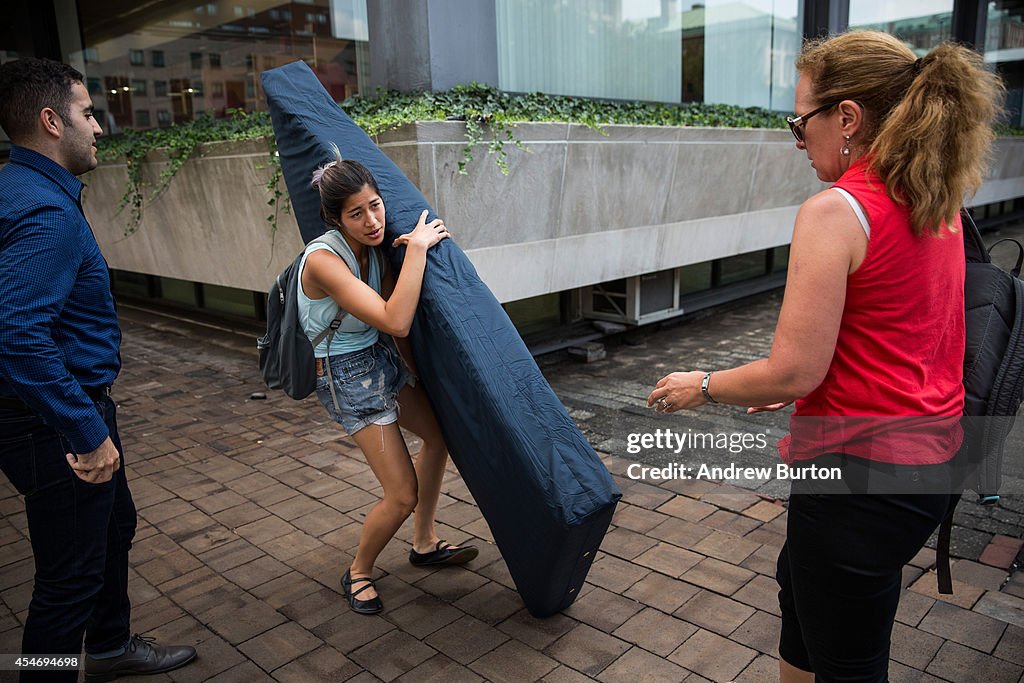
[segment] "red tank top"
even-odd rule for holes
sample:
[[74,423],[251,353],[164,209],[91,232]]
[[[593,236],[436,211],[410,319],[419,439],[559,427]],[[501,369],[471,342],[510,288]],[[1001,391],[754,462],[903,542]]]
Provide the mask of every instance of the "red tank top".
[[[944,227],[941,236],[915,236],[911,229],[909,209],[890,200],[882,180],[868,170],[863,158],[854,163],[835,184],[858,200],[866,213],[870,229],[867,252],[862,264],[848,277],[846,296],[835,352],[824,380],[812,393],[797,401],[791,424],[792,443],[779,445],[785,461],[808,459],[825,452],[840,452],[881,462],[913,464],[943,463],[956,453],[962,437],[958,422],[964,403],[962,369],[965,347],[964,292],[965,263],[962,237]],[[920,416],[947,420],[903,420]]]

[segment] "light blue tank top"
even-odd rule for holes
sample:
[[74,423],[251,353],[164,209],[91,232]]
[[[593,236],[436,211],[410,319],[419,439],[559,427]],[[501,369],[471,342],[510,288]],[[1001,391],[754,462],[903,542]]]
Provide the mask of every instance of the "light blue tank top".
[[[320,249],[336,252],[325,244],[316,243],[306,246],[299,268],[299,281],[297,289],[299,319],[304,332],[311,341],[321,332],[329,326],[339,309],[338,304],[329,296],[319,299],[310,299],[302,289],[301,276],[310,253]],[[330,345],[329,354],[333,356],[360,350],[369,347],[377,341],[380,332],[375,328],[361,321],[350,313],[343,320]],[[371,251],[369,258],[369,271],[368,284],[380,295],[381,283],[380,260],[373,247],[368,247]],[[328,355],[327,339],[325,337],[314,350],[315,357],[322,358]],[[355,272],[356,277],[361,278],[361,272]],[[338,267],[346,267],[342,264]]]

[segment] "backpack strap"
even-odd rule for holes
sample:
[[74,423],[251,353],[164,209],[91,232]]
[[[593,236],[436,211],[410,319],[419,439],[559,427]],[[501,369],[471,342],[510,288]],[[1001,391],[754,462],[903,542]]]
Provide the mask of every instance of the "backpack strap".
[[[326,338],[327,342],[326,371],[333,403],[337,412],[341,411],[334,386],[329,353],[330,347],[337,330],[348,313],[339,306],[339,310],[327,328],[322,331],[311,342],[314,349]],[[324,244],[340,257],[354,275],[359,272],[359,266],[354,252],[337,230],[330,230],[310,242]],[[378,271],[383,277],[383,259],[378,249],[371,249],[378,263]]]
[[991,258],[985,247],[979,230],[975,222],[966,208],[961,208],[961,213],[963,237],[964,241],[966,262],[971,263],[991,263]]
[[936,549],[936,574],[939,593],[949,595],[953,593],[951,576],[950,559],[950,543],[954,512],[956,506],[952,505],[947,515],[940,524]]

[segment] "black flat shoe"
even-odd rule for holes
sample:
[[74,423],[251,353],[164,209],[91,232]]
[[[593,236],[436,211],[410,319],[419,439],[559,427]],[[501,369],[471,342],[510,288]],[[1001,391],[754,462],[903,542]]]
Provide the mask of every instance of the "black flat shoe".
[[443,540],[438,540],[434,550],[426,553],[419,553],[414,550],[410,550],[409,561],[412,565],[419,566],[456,565],[463,564],[472,560],[478,556],[478,549],[472,546],[455,547]]
[[[383,609],[383,605],[379,595],[367,600],[361,600],[357,598],[358,594],[372,587],[375,588],[374,581],[367,577],[362,577],[352,578],[350,574],[350,570],[347,570],[341,579],[344,595],[349,604],[351,609],[356,613],[369,615],[380,613]],[[354,591],[352,590],[353,584],[366,583],[362,587]]]

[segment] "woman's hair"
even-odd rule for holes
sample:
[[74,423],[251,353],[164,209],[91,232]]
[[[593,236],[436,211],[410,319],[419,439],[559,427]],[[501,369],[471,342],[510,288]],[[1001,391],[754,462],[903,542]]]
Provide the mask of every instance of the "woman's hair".
[[319,191],[321,202],[320,215],[327,224],[341,228],[340,217],[345,201],[351,196],[359,192],[368,185],[379,195],[379,188],[373,175],[365,166],[355,160],[343,160],[337,145],[331,144],[335,156],[334,160],[316,169],[312,175],[312,186]]
[[897,203],[910,206],[912,228],[916,234],[940,234],[942,222],[951,224],[968,193],[973,194],[982,183],[994,134],[991,126],[1002,111],[1004,87],[999,77],[985,68],[981,55],[954,43],[943,43],[920,59],[897,38],[881,32],[857,31],[806,42],[796,64],[798,71],[810,78],[815,99],[821,103],[847,99],[860,103],[865,111],[865,132],[859,143],[868,145],[868,166],[884,180],[888,195]]

